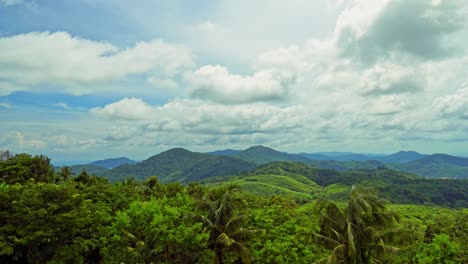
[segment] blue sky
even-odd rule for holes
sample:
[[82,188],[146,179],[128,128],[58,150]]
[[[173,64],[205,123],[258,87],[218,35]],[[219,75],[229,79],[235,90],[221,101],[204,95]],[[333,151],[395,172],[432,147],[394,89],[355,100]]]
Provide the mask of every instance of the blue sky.
[[463,0],[385,0],[381,1],[365,0],[293,0],[289,1],[269,0],[170,1],[76,0],[0,0],[0,149],[8,148],[16,153],[25,152],[50,156],[57,163],[83,161],[122,156],[142,159],[172,147],[178,146],[198,151],[232,148],[240,149],[259,144],[290,152],[348,151],[372,153],[388,153],[400,150],[415,150],[426,153],[441,152],[468,155],[468,73],[466,44],[468,40],[468,5]]

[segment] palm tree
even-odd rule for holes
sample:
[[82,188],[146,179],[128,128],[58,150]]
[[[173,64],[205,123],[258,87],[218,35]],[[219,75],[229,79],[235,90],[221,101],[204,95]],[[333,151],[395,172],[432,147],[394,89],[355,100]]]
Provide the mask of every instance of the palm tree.
[[247,206],[238,194],[239,188],[234,185],[229,185],[216,188],[210,191],[203,199],[200,205],[204,209],[208,211],[208,217],[199,216],[206,225],[206,229],[210,232],[208,246],[215,254],[213,263],[224,264],[224,256],[225,252],[232,252],[238,255],[239,259],[242,263],[252,263],[252,258],[249,252],[245,246],[245,243],[250,240],[255,231],[246,229],[242,227],[246,217],[240,211]]
[[70,166],[62,166],[60,170],[60,175],[64,181],[67,181],[73,174],[72,170]]
[[330,256],[317,263],[334,263],[357,264],[377,263],[381,262],[375,257],[388,252],[394,252],[399,249],[386,245],[384,241],[391,234],[390,229],[397,220],[397,216],[392,213],[386,212],[385,203],[384,199],[379,199],[375,189],[367,187],[353,186],[350,199],[343,211],[334,202],[328,201],[320,201],[316,208],[319,214],[321,227],[319,234],[315,234],[316,239],[323,242],[326,246],[333,250]]

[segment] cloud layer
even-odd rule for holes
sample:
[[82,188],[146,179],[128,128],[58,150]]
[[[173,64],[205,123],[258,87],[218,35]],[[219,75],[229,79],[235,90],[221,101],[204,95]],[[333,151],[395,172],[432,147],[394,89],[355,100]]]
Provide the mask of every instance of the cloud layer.
[[[111,151],[121,148],[139,153],[142,149],[148,153],[174,146],[202,149],[245,147],[252,144],[264,144],[284,150],[296,151],[331,150],[350,150],[368,152],[388,152],[403,149],[414,149],[427,152],[465,152],[468,112],[468,57],[465,48],[468,37],[468,5],[463,0],[443,1],[368,0],[332,1],[328,5],[306,1],[269,1],[268,7],[255,3],[224,0],[190,21],[173,25],[181,32],[173,32],[167,39],[177,39],[178,45],[154,34],[131,46],[119,45],[62,32],[34,32],[0,37],[0,94],[7,95],[16,91],[27,90],[39,93],[52,90],[73,94],[101,94],[105,91],[117,94],[112,100],[85,109],[79,121],[93,129],[93,136],[85,137],[62,128],[44,135],[44,144],[36,142],[37,138],[26,126],[9,125],[9,131],[15,131],[1,144],[33,149],[53,149],[63,151],[66,147],[56,142],[66,141],[81,150],[98,150],[105,146]],[[323,24],[321,29],[314,28],[306,16],[314,8],[321,8],[324,17],[316,26]],[[0,110],[14,111],[15,105],[0,96]],[[53,104],[62,111],[74,111],[64,100]],[[245,12],[245,22],[226,12],[241,14],[245,5],[251,8]],[[265,9],[282,18],[283,25],[278,25],[275,16],[265,17]],[[302,18],[310,24],[295,27]],[[298,16],[283,14],[289,8]],[[260,33],[260,24],[265,31]]]

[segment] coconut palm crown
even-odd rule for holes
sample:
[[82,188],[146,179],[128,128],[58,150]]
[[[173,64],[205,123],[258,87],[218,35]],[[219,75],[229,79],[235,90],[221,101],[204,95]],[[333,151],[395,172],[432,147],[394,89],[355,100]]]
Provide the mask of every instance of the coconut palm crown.
[[239,189],[236,185],[229,185],[216,188],[208,193],[204,198],[201,204],[202,208],[208,211],[208,217],[201,217],[206,226],[206,228],[209,232],[209,248],[214,251],[215,255],[213,259],[213,263],[223,264],[225,260],[225,253],[230,252],[238,256],[238,260],[244,263],[252,263],[252,258],[245,245],[251,238],[254,235],[255,231],[243,228],[245,217],[242,213],[242,210],[246,205],[245,201],[238,195]]
[[315,238],[323,243],[332,250],[331,255],[317,263],[333,263],[356,264],[379,263],[378,257],[390,252],[395,252],[399,249],[386,245],[385,241],[391,238],[394,231],[392,228],[398,219],[395,214],[386,211],[385,200],[378,198],[376,190],[372,188],[352,185],[351,195],[344,209],[341,209],[336,203],[324,200],[319,202],[316,208],[320,218],[320,232],[315,234]]

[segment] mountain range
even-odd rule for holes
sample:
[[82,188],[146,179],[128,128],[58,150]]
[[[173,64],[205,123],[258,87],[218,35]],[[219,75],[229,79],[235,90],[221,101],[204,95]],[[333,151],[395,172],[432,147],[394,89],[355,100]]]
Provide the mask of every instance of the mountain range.
[[459,157],[443,154],[426,155],[413,151],[402,151],[389,155],[383,155],[361,154],[346,152],[316,153],[301,153],[297,154],[278,151],[264,146],[255,146],[242,150],[222,150],[206,153],[192,152],[182,148],[174,148],[155,155],[141,162],[137,162],[124,157],[96,161],[89,164],[71,166],[73,173],[78,174],[84,169],[91,174],[103,175],[114,181],[118,181],[132,177],[141,180],[153,175],[158,176],[162,182],[168,182],[179,181],[183,182],[196,181],[216,176],[233,175],[249,171],[261,165],[278,161],[298,161],[315,168],[328,169],[343,172],[353,170],[368,170],[386,167],[398,171],[415,174],[429,178],[468,178],[468,158]]
[[[372,155],[348,153],[327,156],[323,153],[317,154],[293,154],[279,151],[263,146],[254,146],[244,150],[224,150],[207,153],[194,152],[181,148],[174,148],[160,153],[140,162],[131,162],[126,158],[97,161],[89,164],[72,166],[74,173],[78,174],[84,169],[90,174],[103,176],[114,182],[122,181],[131,178],[144,182],[151,176],[157,176],[160,182],[166,183],[173,182],[189,183],[194,181],[209,185],[237,184],[247,191],[257,195],[277,195],[294,197],[298,202],[318,198],[342,198],[348,196],[349,186],[356,184],[362,184],[375,187],[382,192],[383,196],[394,202],[405,203],[435,204],[455,207],[468,206],[468,199],[465,195],[468,191],[468,158],[457,157],[444,154],[426,155],[410,151],[403,151],[389,155]],[[105,168],[98,165],[112,167],[112,161],[129,162],[112,168]],[[312,161],[312,157],[323,157]],[[430,179],[432,178],[453,178],[451,179]],[[369,156],[365,161],[364,156]]]
[[347,152],[309,153],[305,153],[293,154],[284,152],[280,152],[263,146],[255,146],[242,151],[224,151],[210,152],[214,154],[221,153],[226,156],[237,157],[259,165],[274,161],[300,161],[315,167],[340,171],[344,171],[360,169],[376,169],[380,167],[387,167],[399,171],[417,174],[424,177],[433,178],[468,178],[468,158],[462,157],[458,157],[445,154],[435,154],[429,155],[423,154],[413,151],[402,151],[388,155],[362,154]]

